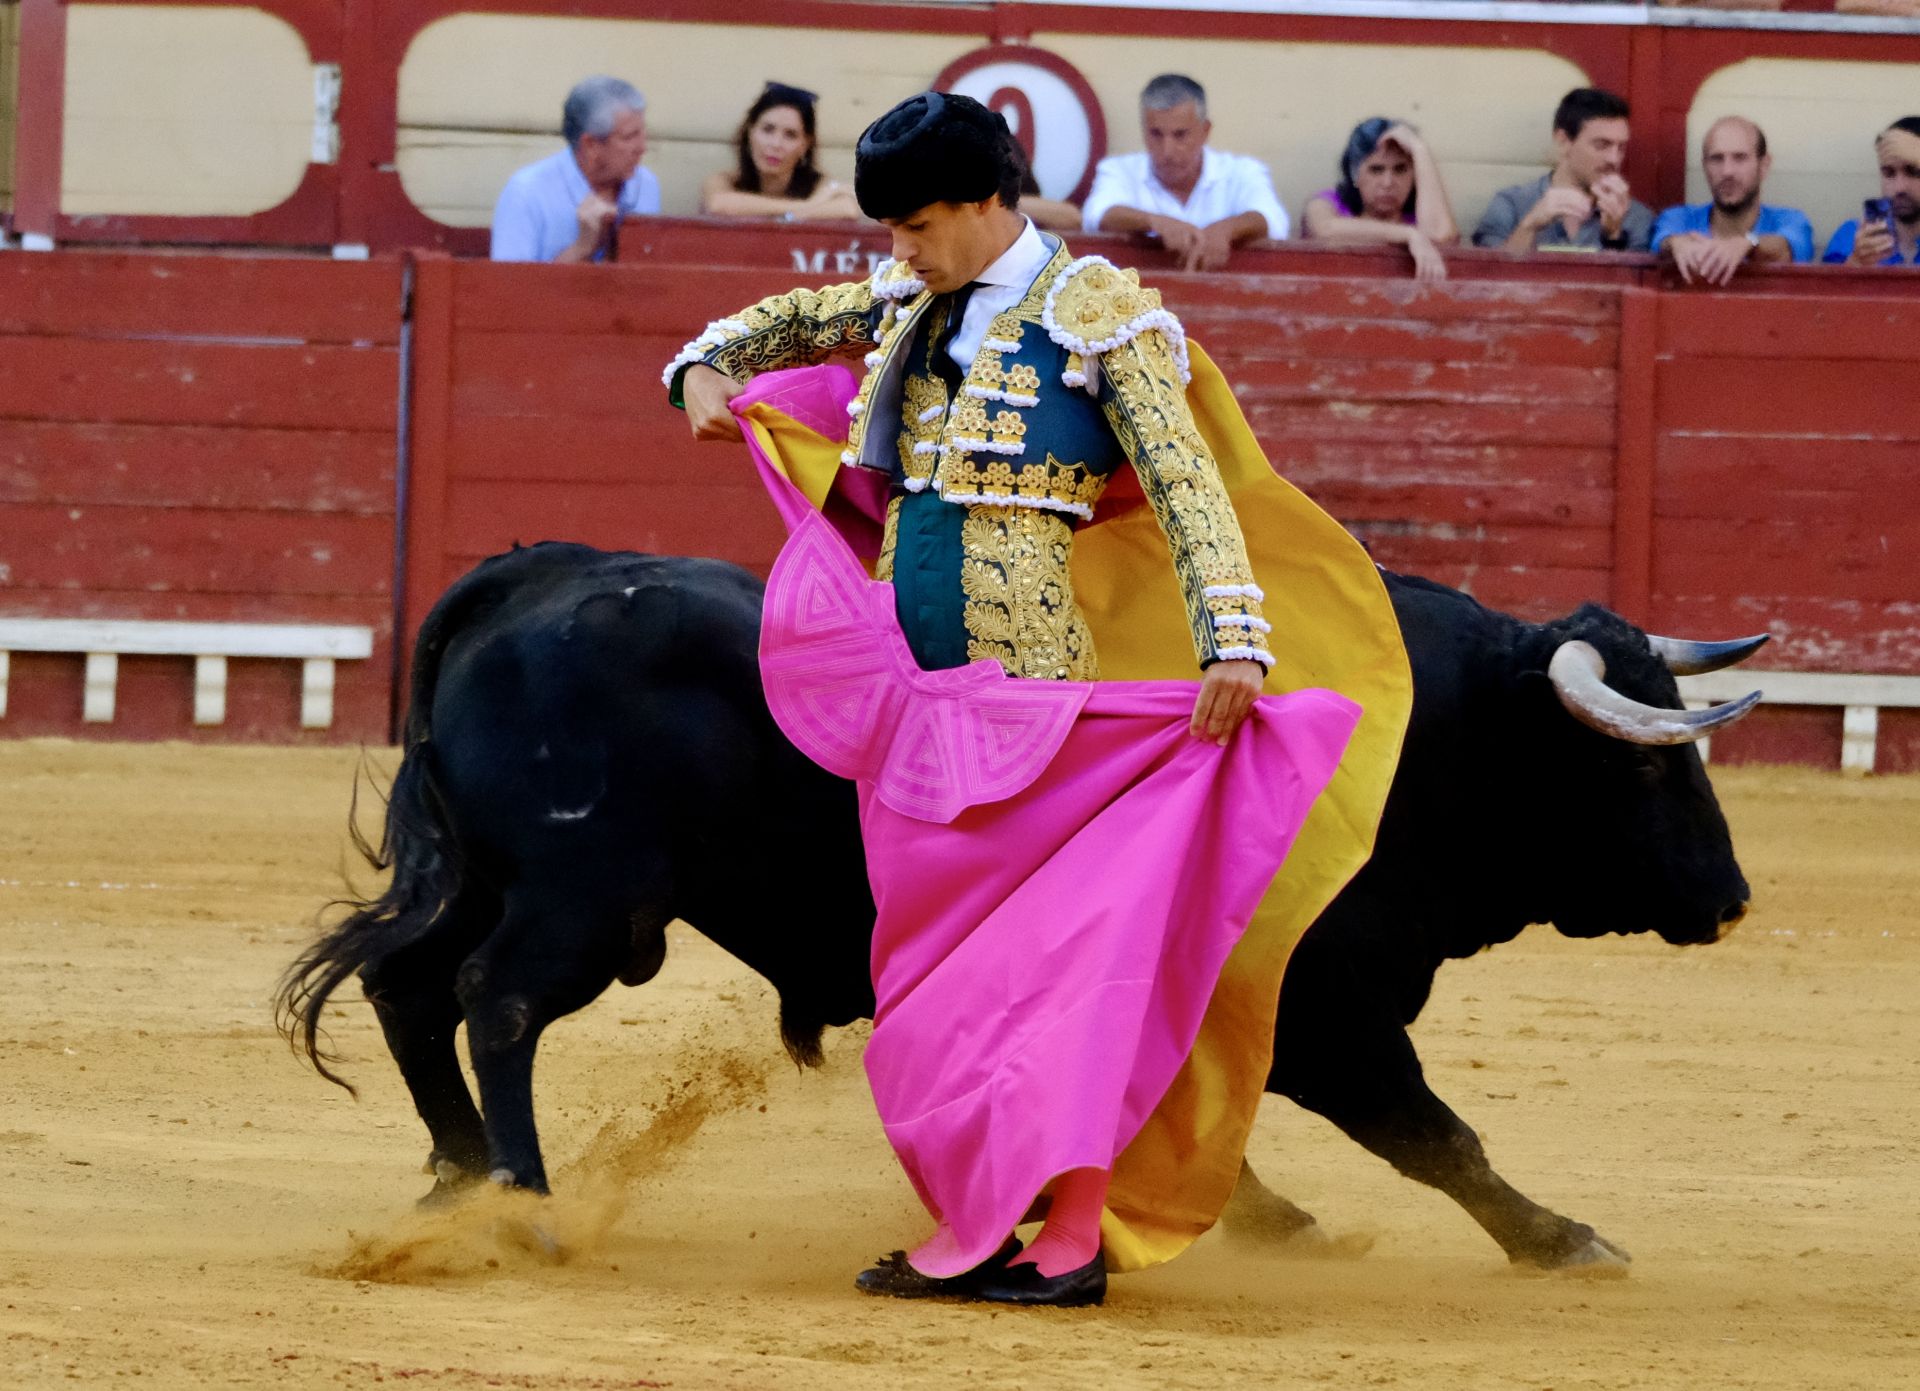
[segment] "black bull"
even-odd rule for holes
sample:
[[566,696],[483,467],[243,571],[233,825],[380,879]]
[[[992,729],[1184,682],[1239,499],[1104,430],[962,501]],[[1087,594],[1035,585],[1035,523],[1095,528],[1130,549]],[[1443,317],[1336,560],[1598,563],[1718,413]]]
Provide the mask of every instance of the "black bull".
[[[551,542],[487,560],[453,586],[426,620],[418,640],[404,741],[377,860],[392,880],[293,964],[280,995],[282,1025],[329,1078],[318,1026],[327,997],[357,972],[432,1140],[437,1194],[481,1176],[545,1191],[530,1082],[540,1032],[619,981],[639,985],[660,969],[670,920],[687,921],[777,987],[784,1044],[799,1062],[817,1061],[821,1033],[872,1011],[867,949],[874,915],[850,785],[816,768],[781,737],[764,707],[756,660],[761,584],[723,562],[617,553]],[[1448,1193],[1518,1262],[1550,1268],[1626,1260],[1590,1228],[1533,1203],[1493,1172],[1474,1131],[1429,1089],[1406,1029],[1427,1001],[1437,968],[1545,922],[1574,937],[1649,931],[1674,944],[1713,942],[1742,914],[1749,893],[1697,752],[1683,741],[1630,742],[1598,732],[1619,710],[1576,721],[1561,690],[1562,648],[1603,662],[1609,696],[1637,715],[1668,717],[1681,706],[1672,671],[1635,627],[1594,605],[1547,625],[1525,624],[1432,581],[1387,575],[1416,680],[1412,721],[1372,858],[1303,937],[1284,978],[1269,1089],[1319,1114],[1404,1174]],[[1244,1175],[1227,1222],[1273,1234],[1318,1236],[1312,1218]],[[477,1109],[459,1068],[454,1031],[463,1020],[481,1103]]]

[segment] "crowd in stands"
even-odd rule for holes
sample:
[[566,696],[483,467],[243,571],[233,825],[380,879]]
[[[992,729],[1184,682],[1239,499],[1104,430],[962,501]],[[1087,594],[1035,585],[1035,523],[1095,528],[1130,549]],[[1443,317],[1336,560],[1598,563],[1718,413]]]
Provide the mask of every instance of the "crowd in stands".
[[[1582,87],[1565,95],[1552,118],[1555,163],[1542,177],[1498,191],[1470,235],[1475,246],[1514,251],[1654,252],[1688,283],[1726,284],[1743,264],[1814,261],[1815,233],[1805,213],[1761,201],[1771,162],[1765,133],[1750,119],[1729,115],[1708,128],[1700,152],[1710,200],[1655,212],[1633,197],[1623,171],[1631,133],[1629,103],[1611,92]],[[1042,197],[1029,171],[1020,208],[1042,228],[1142,235],[1159,240],[1186,270],[1223,269],[1239,245],[1288,237],[1292,225],[1262,161],[1213,148],[1204,88],[1190,77],[1168,73],[1149,82],[1139,99],[1142,149],[1101,159],[1084,207]],[[500,196],[492,226],[493,259],[575,262],[608,258],[622,218],[660,212],[659,182],[641,164],[646,148],[645,97],[620,78],[592,77],[577,85],[564,102],[562,128],[567,148],[514,173]],[[1445,251],[1462,236],[1433,153],[1420,133],[1405,121],[1375,116],[1356,125],[1337,161],[1338,182],[1305,200],[1300,235],[1324,243],[1403,245],[1423,281],[1446,276]],[[702,185],[700,207],[706,216],[800,222],[856,220],[861,216],[851,188],[824,175],[815,165],[817,96],[797,87],[770,81],[748,109],[735,137],[735,167],[714,171]],[[1920,115],[1897,119],[1876,137],[1880,193],[1832,233],[1820,260],[1862,266],[1920,266]]]

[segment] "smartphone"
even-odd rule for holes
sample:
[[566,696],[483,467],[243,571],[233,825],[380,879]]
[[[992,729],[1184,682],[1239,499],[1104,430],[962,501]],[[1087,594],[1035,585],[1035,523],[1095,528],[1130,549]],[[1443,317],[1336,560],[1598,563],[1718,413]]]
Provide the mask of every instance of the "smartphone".
[[1893,219],[1891,200],[1884,198],[1870,198],[1863,201],[1863,224],[1880,223],[1891,227]]

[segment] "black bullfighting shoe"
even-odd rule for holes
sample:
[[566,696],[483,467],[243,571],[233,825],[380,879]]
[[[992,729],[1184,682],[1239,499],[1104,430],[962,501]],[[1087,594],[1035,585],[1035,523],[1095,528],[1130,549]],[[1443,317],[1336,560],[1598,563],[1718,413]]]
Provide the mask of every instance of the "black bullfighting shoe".
[[1009,1262],[1023,1249],[1018,1238],[1011,1238],[988,1261],[952,1277],[932,1277],[915,1270],[908,1262],[905,1251],[896,1250],[880,1258],[876,1265],[860,1272],[856,1279],[857,1288],[868,1294],[910,1299],[933,1298],[956,1299],[974,1299],[979,1297],[976,1292],[982,1280],[1003,1274]]
[[1107,1273],[1103,1253],[1097,1253],[1092,1260],[1078,1269],[1056,1276],[1046,1276],[1032,1263],[1010,1265],[981,1281],[971,1298],[980,1301],[1024,1306],[1085,1307],[1103,1303],[1107,1288]]

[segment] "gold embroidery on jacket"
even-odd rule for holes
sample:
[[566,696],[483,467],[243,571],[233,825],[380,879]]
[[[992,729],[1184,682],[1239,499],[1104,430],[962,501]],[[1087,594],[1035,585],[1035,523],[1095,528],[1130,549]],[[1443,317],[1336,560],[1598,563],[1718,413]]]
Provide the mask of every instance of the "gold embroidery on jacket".
[[1093,680],[1098,674],[1091,633],[1074,599],[1069,570],[1072,535],[1070,524],[1057,514],[1026,508],[970,506],[962,528],[962,585],[969,660],[992,657],[1012,676],[1032,679]]
[[[898,450],[903,475],[909,479],[931,480],[939,456],[936,452],[948,403],[946,385],[937,378],[909,372],[903,379],[901,427]],[[922,419],[930,412],[935,412],[930,419]],[[916,451],[915,445],[927,446]]]
[[943,494],[965,499],[987,498],[1017,506],[1020,502],[1089,519],[1108,482],[1108,476],[1090,473],[1083,463],[1065,463],[1049,451],[1043,461],[1026,462],[993,455],[962,455],[946,460],[941,479]]
[[747,327],[747,332],[709,351],[703,361],[739,381],[759,373],[817,362],[840,350],[874,345],[879,338],[874,320],[878,301],[868,280],[810,290],[800,289],[769,297],[729,317]]
[[1216,626],[1215,617],[1261,618],[1261,605],[1251,597],[1206,598],[1207,587],[1252,585],[1253,578],[1239,526],[1219,471],[1193,420],[1172,348],[1165,336],[1156,329],[1102,355],[1101,367],[1113,389],[1102,406],[1113,431],[1136,468],[1146,497],[1166,535],[1185,600],[1196,651],[1202,663],[1214,659],[1222,648],[1246,647],[1269,650],[1266,633],[1247,625]]
[[889,498],[885,513],[880,550],[874,566],[874,579],[890,583],[893,579],[898,540],[899,517],[903,498],[897,491]]

